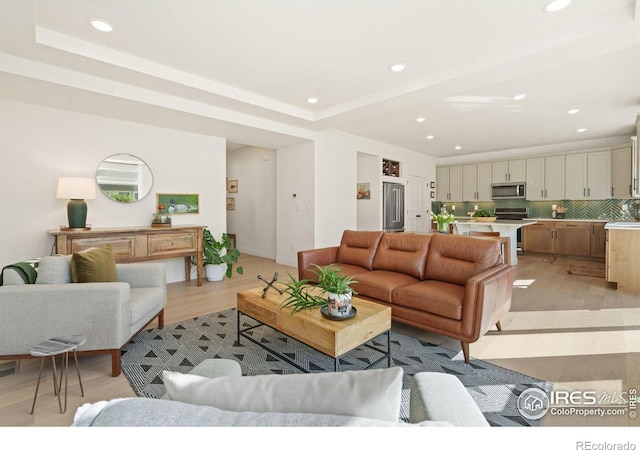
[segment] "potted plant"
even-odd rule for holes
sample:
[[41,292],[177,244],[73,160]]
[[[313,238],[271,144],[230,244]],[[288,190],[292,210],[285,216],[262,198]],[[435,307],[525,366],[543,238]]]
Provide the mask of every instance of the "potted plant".
[[487,209],[482,209],[484,210],[479,210],[474,213],[473,217],[475,221],[480,222],[492,222],[496,220],[495,214],[491,211]]
[[291,315],[303,310],[310,309],[315,309],[327,305],[327,299],[313,294],[314,289],[310,284],[310,280],[305,279],[301,280],[296,280],[292,275],[288,273],[291,282],[285,283],[285,288],[283,292],[288,295],[280,307],[292,307]]
[[316,274],[318,278],[318,287],[327,295],[328,301],[328,314],[335,317],[345,317],[351,315],[351,305],[352,295],[358,293],[350,286],[356,282],[352,276],[346,276],[340,275],[340,269],[335,269],[333,263],[323,267],[313,264],[315,268],[311,271]]
[[[241,254],[237,249],[233,247],[231,241],[226,233],[223,233],[220,241],[216,240],[211,233],[206,227],[203,231],[203,262],[206,276],[209,281],[221,281],[225,275],[230,278],[233,273],[233,264],[238,262],[238,258]],[[239,265],[236,269],[237,274],[243,274],[243,268]]]

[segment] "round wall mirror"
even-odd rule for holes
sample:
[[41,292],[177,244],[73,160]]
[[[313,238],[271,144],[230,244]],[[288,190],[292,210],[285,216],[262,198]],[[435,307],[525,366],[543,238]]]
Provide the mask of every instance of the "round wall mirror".
[[144,161],[132,155],[126,154],[115,154],[102,161],[97,170],[96,177],[97,184],[104,195],[114,201],[126,203],[139,201],[145,197],[151,190],[153,182],[153,176],[150,169]]

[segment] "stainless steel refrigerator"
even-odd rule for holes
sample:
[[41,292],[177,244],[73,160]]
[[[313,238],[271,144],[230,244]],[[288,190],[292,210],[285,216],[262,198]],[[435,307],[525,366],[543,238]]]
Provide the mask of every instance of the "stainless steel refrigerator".
[[405,185],[397,183],[385,182],[383,184],[383,230],[387,232],[404,232],[404,213],[405,191]]

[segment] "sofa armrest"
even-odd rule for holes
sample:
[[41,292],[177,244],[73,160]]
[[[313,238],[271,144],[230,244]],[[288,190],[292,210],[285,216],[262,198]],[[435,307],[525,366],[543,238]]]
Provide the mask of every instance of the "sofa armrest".
[[308,270],[312,264],[316,264],[320,266],[325,266],[336,262],[337,254],[339,247],[335,246],[333,247],[328,247],[317,249],[306,250],[298,252],[298,280],[307,279],[315,279],[316,277]]
[[500,264],[474,276],[467,281],[463,306],[462,329],[462,334],[471,338],[467,342],[473,342],[483,335],[497,323],[511,308],[512,293],[515,274],[515,268],[511,265]]
[[410,423],[417,423],[427,420],[447,422],[455,426],[467,426],[486,427],[490,425],[467,390],[456,376],[449,374],[430,372],[423,372],[413,375],[410,393]]
[[130,288],[127,283],[115,282],[113,283],[80,283],[9,286],[0,287],[0,355],[22,355],[29,354],[31,348],[36,344],[52,337],[74,334],[86,335],[87,340],[80,350],[119,348],[130,338]]
[[139,288],[160,287],[166,290],[166,269],[164,263],[131,263],[127,264],[116,264],[117,274],[117,278],[119,282],[128,283],[131,288]]

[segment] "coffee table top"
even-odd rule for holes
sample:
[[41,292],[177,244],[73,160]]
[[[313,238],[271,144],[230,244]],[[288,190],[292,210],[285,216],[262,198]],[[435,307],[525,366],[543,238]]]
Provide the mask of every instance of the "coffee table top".
[[281,305],[287,297],[287,293],[281,295],[274,291],[269,290],[265,298],[262,298],[263,288],[255,288],[237,293],[237,305],[240,312],[249,316],[330,356],[335,358],[383,333],[391,328],[391,307],[354,297],[351,304],[356,307],[357,313],[353,318],[339,321],[327,319],[320,313],[320,308],[300,311],[292,315],[291,308],[282,308]]

